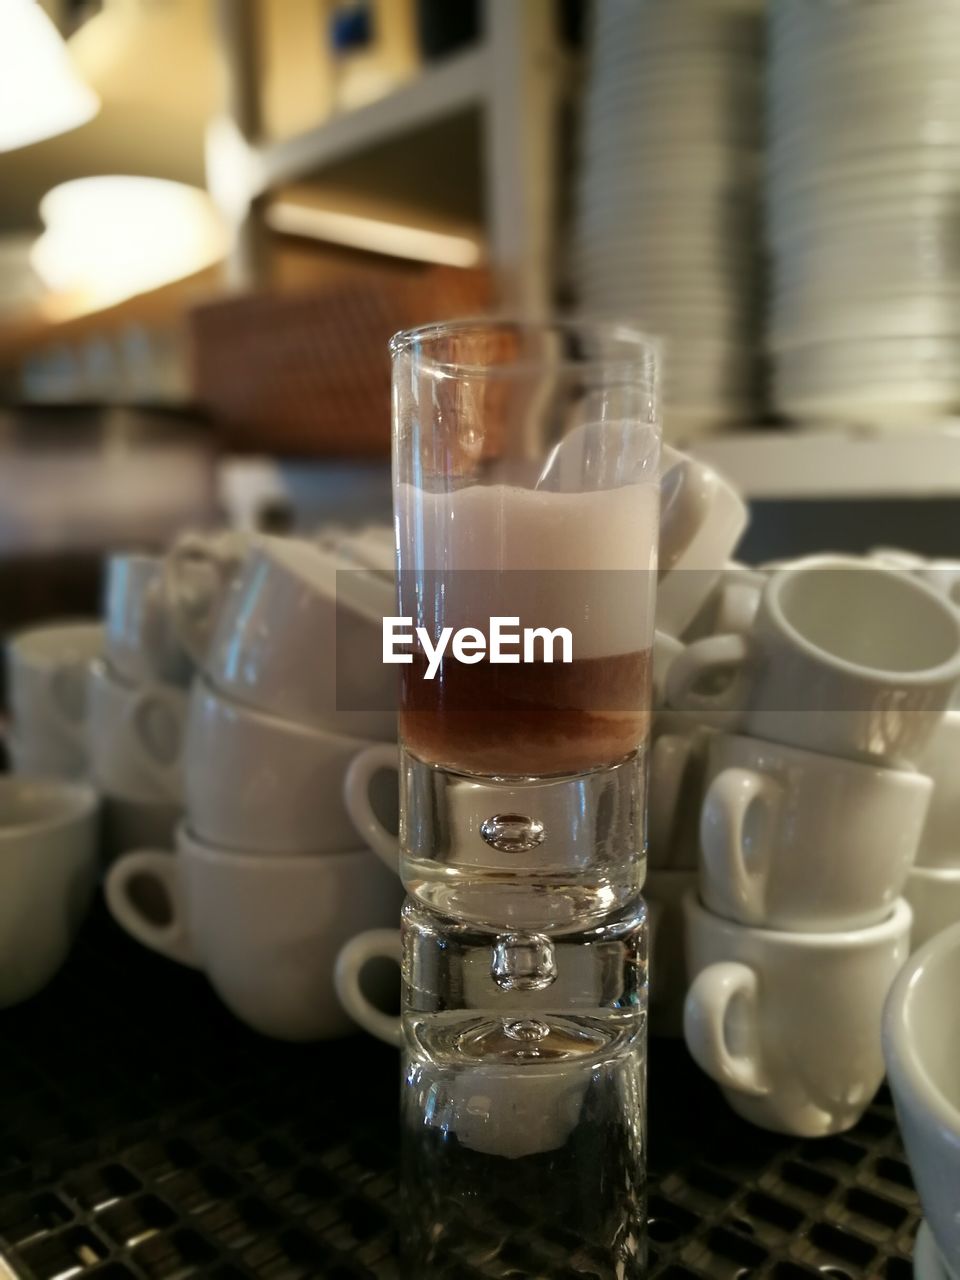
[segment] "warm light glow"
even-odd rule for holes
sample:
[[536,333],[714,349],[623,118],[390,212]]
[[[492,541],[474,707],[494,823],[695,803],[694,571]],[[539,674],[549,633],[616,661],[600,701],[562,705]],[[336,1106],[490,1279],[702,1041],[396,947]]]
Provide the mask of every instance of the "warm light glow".
[[67,48],[47,15],[34,0],[0,0],[0,151],[9,151],[76,128],[91,119],[100,107],[97,97],[77,76],[71,64]]
[[477,242],[467,237],[380,220],[365,216],[316,208],[284,201],[276,201],[267,210],[266,221],[273,230],[382,254],[462,268],[473,267],[481,261],[481,250]]
[[191,275],[221,260],[229,250],[230,237],[223,218],[205,192],[176,182],[140,177],[106,176],[72,180],[53,189],[41,200],[40,213],[47,229],[34,245],[31,263],[49,290],[68,295],[84,309],[107,306]]

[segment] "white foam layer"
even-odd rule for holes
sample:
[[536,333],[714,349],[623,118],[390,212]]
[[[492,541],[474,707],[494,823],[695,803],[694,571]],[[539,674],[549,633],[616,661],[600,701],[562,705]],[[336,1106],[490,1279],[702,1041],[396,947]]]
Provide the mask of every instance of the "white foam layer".
[[[443,600],[435,621],[454,626],[477,625],[477,616],[520,616],[522,626],[568,626],[574,637],[574,659],[626,653],[649,647],[652,638],[659,515],[659,486],[649,481],[608,489],[573,493],[526,489],[505,485],[471,486],[448,493],[430,493],[402,483],[395,494],[403,578],[422,571],[435,571],[443,576]],[[405,610],[410,600],[410,581],[401,584]]]

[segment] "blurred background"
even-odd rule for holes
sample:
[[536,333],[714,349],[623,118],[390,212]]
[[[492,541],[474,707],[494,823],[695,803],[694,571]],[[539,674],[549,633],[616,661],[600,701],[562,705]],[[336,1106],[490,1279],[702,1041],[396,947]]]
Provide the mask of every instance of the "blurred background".
[[666,337],[665,434],[720,466],[752,502],[746,560],[886,543],[932,554],[955,553],[960,471],[960,80],[960,9],[941,0],[845,4],[816,0],[344,0],[1,0],[0,31],[0,562],[6,625],[96,608],[102,552],[121,546],[163,547],[184,526],[309,528],[324,520],[355,526],[390,515],[388,335],[412,323],[497,308],[623,315]]

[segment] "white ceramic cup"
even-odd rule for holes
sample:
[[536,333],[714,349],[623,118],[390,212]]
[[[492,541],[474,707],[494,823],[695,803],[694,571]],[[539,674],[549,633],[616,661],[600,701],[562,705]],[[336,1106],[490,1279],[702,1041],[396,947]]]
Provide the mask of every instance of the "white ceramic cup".
[[[128,854],[112,866],[105,883],[107,903],[116,920],[141,943],[177,961],[203,970],[219,996],[237,1017],[264,1034],[286,1040],[327,1039],[347,1034],[354,1028],[336,996],[333,983],[334,961],[343,943],[359,931],[397,920],[403,895],[399,883],[368,850],[330,853],[318,858],[258,856],[203,844],[182,825],[177,834],[177,853],[140,851]],[[169,905],[165,915],[146,910],[143,904],[159,896]]]
[[736,491],[712,468],[668,446],[662,446],[662,464],[657,627],[673,636],[681,636],[709,597],[747,523],[747,509]]
[[649,910],[649,1025],[652,1036],[681,1038],[683,1034],[683,1011],[687,989],[686,926],[683,908],[684,899],[697,889],[697,871],[681,870],[648,872],[644,885],[643,894]]
[[203,666],[212,636],[227,597],[254,540],[250,534],[237,530],[222,530],[214,533],[187,532],[178,538],[166,557],[163,568],[163,592],[170,623],[182,647],[197,665]]
[[129,686],[118,680],[104,662],[96,661],[89,668],[89,743],[92,773],[98,784],[106,793],[131,800],[165,800],[179,802],[183,789],[182,759],[187,703],[185,691],[170,685]]
[[192,670],[192,664],[180,643],[173,628],[164,593],[164,562],[160,557],[142,554],[117,554],[107,558],[104,600],[106,658],[123,680],[133,683],[153,682],[188,683]]
[[904,889],[904,896],[910,904],[914,914],[912,941],[915,950],[939,933],[960,921],[960,865],[952,867],[914,867],[908,876]]
[[[942,1266],[944,1280],[960,1279],[960,1215],[957,1211],[957,1191],[960,1184],[960,1034],[957,993],[960,988],[960,923],[928,942],[907,963],[890,991],[883,1018],[883,1047],[889,1081],[909,1163]],[[918,1280],[937,1277],[933,1259],[928,1273],[917,1270]]]
[[674,661],[667,678],[667,701],[677,708],[727,716],[727,728],[833,755],[872,760],[898,767],[916,766],[950,701],[960,676],[960,615],[935,590],[904,573],[871,561],[824,555],[774,572],[763,591],[753,628],[749,633],[709,637],[693,643]]
[[918,769],[933,779],[933,793],[916,860],[918,866],[933,867],[960,867],[960,709],[956,708],[946,712],[929,741],[918,763]]
[[66,958],[89,905],[97,879],[98,800],[95,791],[88,785],[25,776],[0,778],[0,1000],[2,1009],[35,995],[52,979]]
[[382,619],[396,610],[393,582],[370,569],[350,569],[309,541],[264,537],[251,549],[221,608],[206,655],[205,669],[211,683],[223,694],[258,710],[351,736],[384,740],[396,738],[397,677],[394,667],[382,663]]
[[691,714],[662,710],[654,719],[649,771],[648,808],[648,868],[652,871],[696,871],[699,859],[699,818],[702,799],[707,746],[715,731]]
[[687,925],[688,970],[692,980],[684,1010],[684,1037],[697,1064],[720,1085],[731,1107],[745,1119],[767,1129],[809,1138],[852,1128],[871,1101],[884,1076],[880,1032],[883,1004],[892,981],[909,954],[910,908],[901,898],[884,921],[861,930],[831,933],[808,933],[762,930],[730,922],[707,911],[692,894],[684,902]]
[[[186,808],[191,828],[202,841],[262,854],[294,854],[355,848],[360,842],[344,801],[348,764],[371,744],[258,712],[221,696],[207,682],[197,679],[191,693],[183,771]],[[366,794],[354,798],[351,805],[388,828],[396,820],[398,752],[395,744],[377,757],[383,762],[365,778]],[[398,861],[394,851],[388,862],[395,869]]]
[[723,917],[762,928],[816,932],[860,929],[885,918],[902,892],[916,851],[933,787],[930,779],[916,772],[888,769],[742,736],[716,735],[709,744],[700,827],[700,895],[705,907]]
[[12,714],[13,730],[21,757],[27,766],[39,765],[43,771],[59,776],[83,778],[88,768],[87,733],[87,672],[90,661],[102,653],[104,642],[103,627],[97,622],[63,622],[19,632],[8,639],[6,650],[9,706]]

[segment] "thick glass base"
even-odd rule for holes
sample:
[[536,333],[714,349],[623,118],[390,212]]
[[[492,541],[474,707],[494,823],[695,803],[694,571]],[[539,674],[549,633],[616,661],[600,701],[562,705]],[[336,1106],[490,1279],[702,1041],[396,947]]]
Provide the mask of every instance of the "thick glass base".
[[402,1106],[404,1274],[412,1280],[461,1279],[496,1266],[516,1278],[583,1274],[597,1280],[637,1280],[645,1274],[645,1088],[647,1021],[646,913],[640,900],[623,916],[599,928],[556,938],[522,939],[494,935],[439,919],[408,899],[403,915],[404,1025]]
[[507,929],[554,933],[581,928],[615,914],[636,898],[642,887],[646,865],[645,801],[646,755],[644,747],[612,766],[568,776],[494,778],[453,772],[420,760],[407,749],[401,750],[401,875],[407,892],[437,912],[501,932]]

